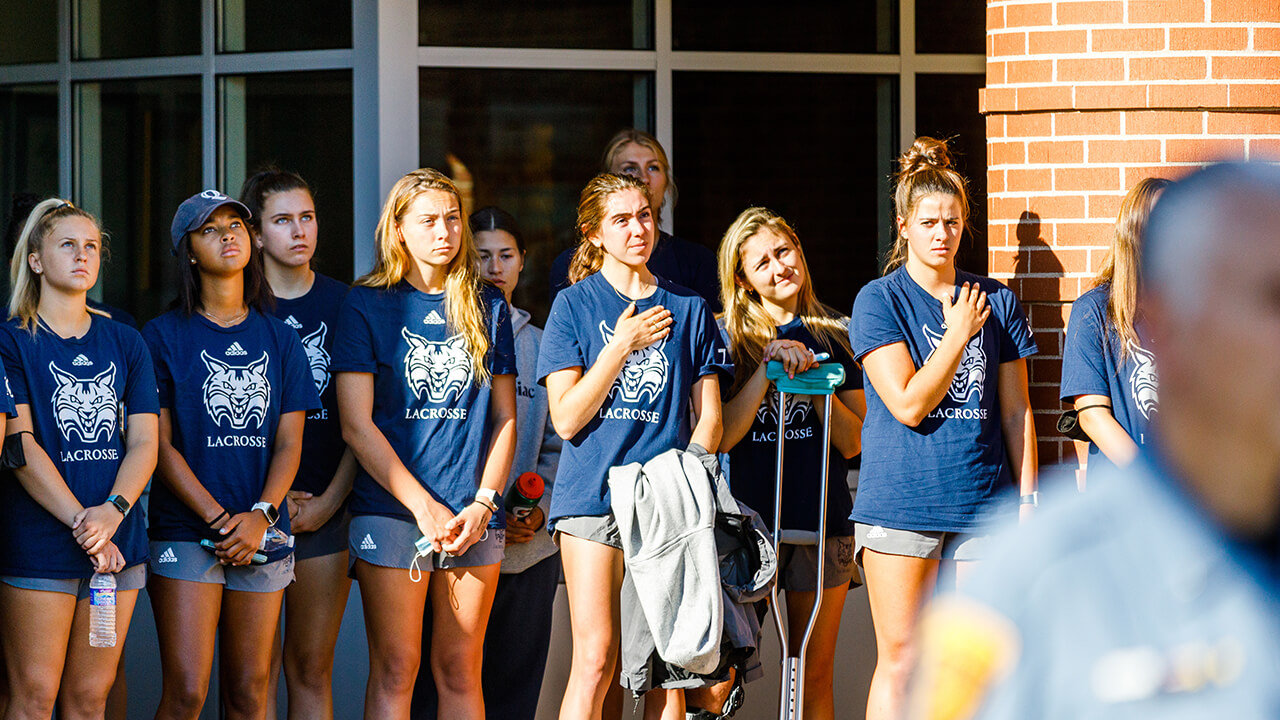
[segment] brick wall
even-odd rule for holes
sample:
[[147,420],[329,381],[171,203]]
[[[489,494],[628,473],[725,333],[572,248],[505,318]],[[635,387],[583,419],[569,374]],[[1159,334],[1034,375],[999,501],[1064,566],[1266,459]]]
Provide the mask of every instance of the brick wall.
[[1177,177],[1213,158],[1280,158],[1280,0],[989,0],[987,10],[987,84],[979,101],[987,122],[989,263],[992,276],[1008,283],[1024,303],[1041,351],[1030,363],[1031,397],[1035,411],[1041,464],[1076,460],[1069,442],[1056,433],[1061,347],[1071,302],[1089,287],[1108,250],[1115,215],[1126,190],[1145,176]]

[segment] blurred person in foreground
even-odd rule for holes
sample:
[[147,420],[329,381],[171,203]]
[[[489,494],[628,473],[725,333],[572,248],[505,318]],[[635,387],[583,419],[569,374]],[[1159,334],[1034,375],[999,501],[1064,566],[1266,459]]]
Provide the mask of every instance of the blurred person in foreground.
[[910,712],[911,718],[1280,718],[1280,408],[1280,168],[1259,164],[1222,164],[1200,171],[1166,190],[1153,211],[1142,256],[1144,313],[1159,354],[1161,411],[1152,426],[1153,435],[1130,467],[1115,470],[1090,493],[1038,516],[1036,523],[1001,544],[1006,549],[974,574],[963,595],[941,599],[929,610]]

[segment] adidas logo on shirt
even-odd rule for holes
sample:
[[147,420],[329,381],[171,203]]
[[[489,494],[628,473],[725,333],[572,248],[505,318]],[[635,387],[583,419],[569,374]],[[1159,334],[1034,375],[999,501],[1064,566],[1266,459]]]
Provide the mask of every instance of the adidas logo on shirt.
[[878,526],[874,526],[868,530],[866,537],[869,539],[875,539],[888,537],[885,528]]
[[243,356],[248,354],[238,342],[234,342],[225,352],[225,355],[230,356]]
[[293,315],[289,315],[283,322],[287,325],[295,329],[302,329],[303,326]]
[[178,561],[172,547],[167,547],[161,554],[158,560],[158,563],[175,563]]
[[377,546],[368,532],[360,543],[360,550],[376,550]]
[[443,325],[447,323],[439,314],[436,310],[432,310],[423,320],[424,324],[431,325]]
[[73,359],[72,364],[74,366],[88,366],[93,364],[91,360],[87,358],[84,354],[79,354]]

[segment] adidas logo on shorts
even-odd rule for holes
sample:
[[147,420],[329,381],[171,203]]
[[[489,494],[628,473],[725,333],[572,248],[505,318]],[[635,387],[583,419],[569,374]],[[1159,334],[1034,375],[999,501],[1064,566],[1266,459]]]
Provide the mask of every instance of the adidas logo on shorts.
[[879,526],[875,526],[870,528],[866,536],[869,539],[878,539],[887,537],[887,533],[884,527]]
[[434,308],[423,320],[424,324],[431,325],[442,325],[447,324],[445,320]]
[[161,554],[158,560],[158,563],[175,563],[178,561],[176,555],[171,547],[167,547]]
[[93,364],[91,360],[87,358],[84,354],[79,354],[73,359],[72,364],[74,366],[88,366]]
[[360,543],[360,550],[376,550],[377,546],[368,532]]
[[287,325],[295,329],[301,329],[303,326],[293,315],[289,315],[283,322]]
[[243,356],[248,354],[238,342],[234,342],[224,353],[228,356]]

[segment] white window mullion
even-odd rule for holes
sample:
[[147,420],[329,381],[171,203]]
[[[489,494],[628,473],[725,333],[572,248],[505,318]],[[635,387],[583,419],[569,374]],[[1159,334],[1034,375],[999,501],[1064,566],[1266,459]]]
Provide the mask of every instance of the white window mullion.
[[[678,167],[675,157],[678,152],[674,142],[673,81],[673,49],[672,0],[655,0],[654,5],[654,39],[655,57],[654,80],[654,115],[655,135],[666,151],[672,167]],[[674,212],[667,211],[662,217],[662,229],[674,234]]]
[[217,113],[216,56],[216,0],[204,0],[201,4],[202,19],[201,26],[202,50],[201,54],[202,158],[202,188],[217,188],[218,176],[218,141],[219,133]]

